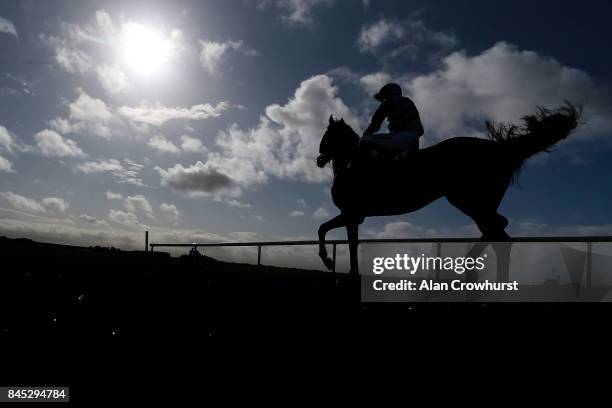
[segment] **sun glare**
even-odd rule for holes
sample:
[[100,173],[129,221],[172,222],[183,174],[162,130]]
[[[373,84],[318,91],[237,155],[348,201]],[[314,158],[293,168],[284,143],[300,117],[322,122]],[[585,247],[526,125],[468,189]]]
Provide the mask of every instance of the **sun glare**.
[[171,40],[162,32],[137,23],[128,23],[123,26],[122,33],[122,42],[121,46],[124,61],[137,75],[151,75],[160,71],[167,62],[171,53]]

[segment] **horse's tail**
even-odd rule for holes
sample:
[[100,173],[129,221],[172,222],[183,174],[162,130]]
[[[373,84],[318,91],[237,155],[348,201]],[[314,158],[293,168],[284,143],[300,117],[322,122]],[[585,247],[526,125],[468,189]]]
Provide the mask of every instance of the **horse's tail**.
[[509,157],[514,173],[512,179],[516,180],[525,161],[530,157],[540,152],[549,152],[550,147],[569,136],[579,124],[579,120],[582,113],[582,107],[573,105],[566,100],[564,105],[556,109],[549,109],[538,107],[538,111],[534,114],[523,117],[523,126],[502,123],[496,126],[489,122],[486,122],[489,138],[503,145],[504,156]]

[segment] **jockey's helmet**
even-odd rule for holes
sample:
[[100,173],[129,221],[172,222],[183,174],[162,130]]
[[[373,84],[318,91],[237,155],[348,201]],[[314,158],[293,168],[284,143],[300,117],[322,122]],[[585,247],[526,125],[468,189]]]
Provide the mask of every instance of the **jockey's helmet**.
[[400,86],[396,83],[388,83],[382,87],[378,93],[374,95],[375,99],[382,102],[385,98],[387,98],[391,96],[402,96],[402,91]]

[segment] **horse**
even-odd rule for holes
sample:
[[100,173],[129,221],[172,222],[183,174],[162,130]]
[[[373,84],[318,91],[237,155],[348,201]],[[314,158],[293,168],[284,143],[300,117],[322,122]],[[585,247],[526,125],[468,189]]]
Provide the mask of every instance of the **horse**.
[[336,120],[330,115],[328,127],[322,137],[316,162],[321,169],[331,162],[334,176],[331,191],[333,201],[340,211],[339,215],[322,224],[318,230],[319,255],[326,267],[331,270],[334,262],[328,257],[324,238],[331,229],[346,227],[350,256],[350,274],[359,276],[358,255],[358,227],[366,217],[399,215],[416,211],[443,197],[474,221],[482,235],[467,256],[478,257],[489,243],[510,243],[509,245],[494,245],[498,262],[498,280],[508,280],[507,271],[500,272],[500,259],[509,260],[511,239],[505,231],[509,221],[497,211],[509,185],[517,180],[524,162],[538,152],[548,152],[552,146],[572,134],[578,125],[582,109],[567,102],[556,110],[538,107],[536,113],[522,117],[522,125],[486,123],[488,138],[458,137],[447,139],[433,146],[372,164],[370,157],[360,145],[360,138],[343,119]]

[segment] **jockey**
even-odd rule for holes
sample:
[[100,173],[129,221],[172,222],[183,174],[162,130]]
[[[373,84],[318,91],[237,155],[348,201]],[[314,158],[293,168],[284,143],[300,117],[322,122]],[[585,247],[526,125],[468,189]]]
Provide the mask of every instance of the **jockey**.
[[[425,133],[420,118],[419,113],[413,101],[402,95],[401,87],[395,83],[389,83],[382,87],[380,91],[373,97],[381,103],[373,116],[369,125],[360,141],[360,145],[373,150],[372,155],[375,156],[379,150],[386,153],[391,153],[394,157],[400,154],[405,154],[419,149],[419,138]],[[388,120],[389,134],[375,134],[380,128],[385,118]]]

